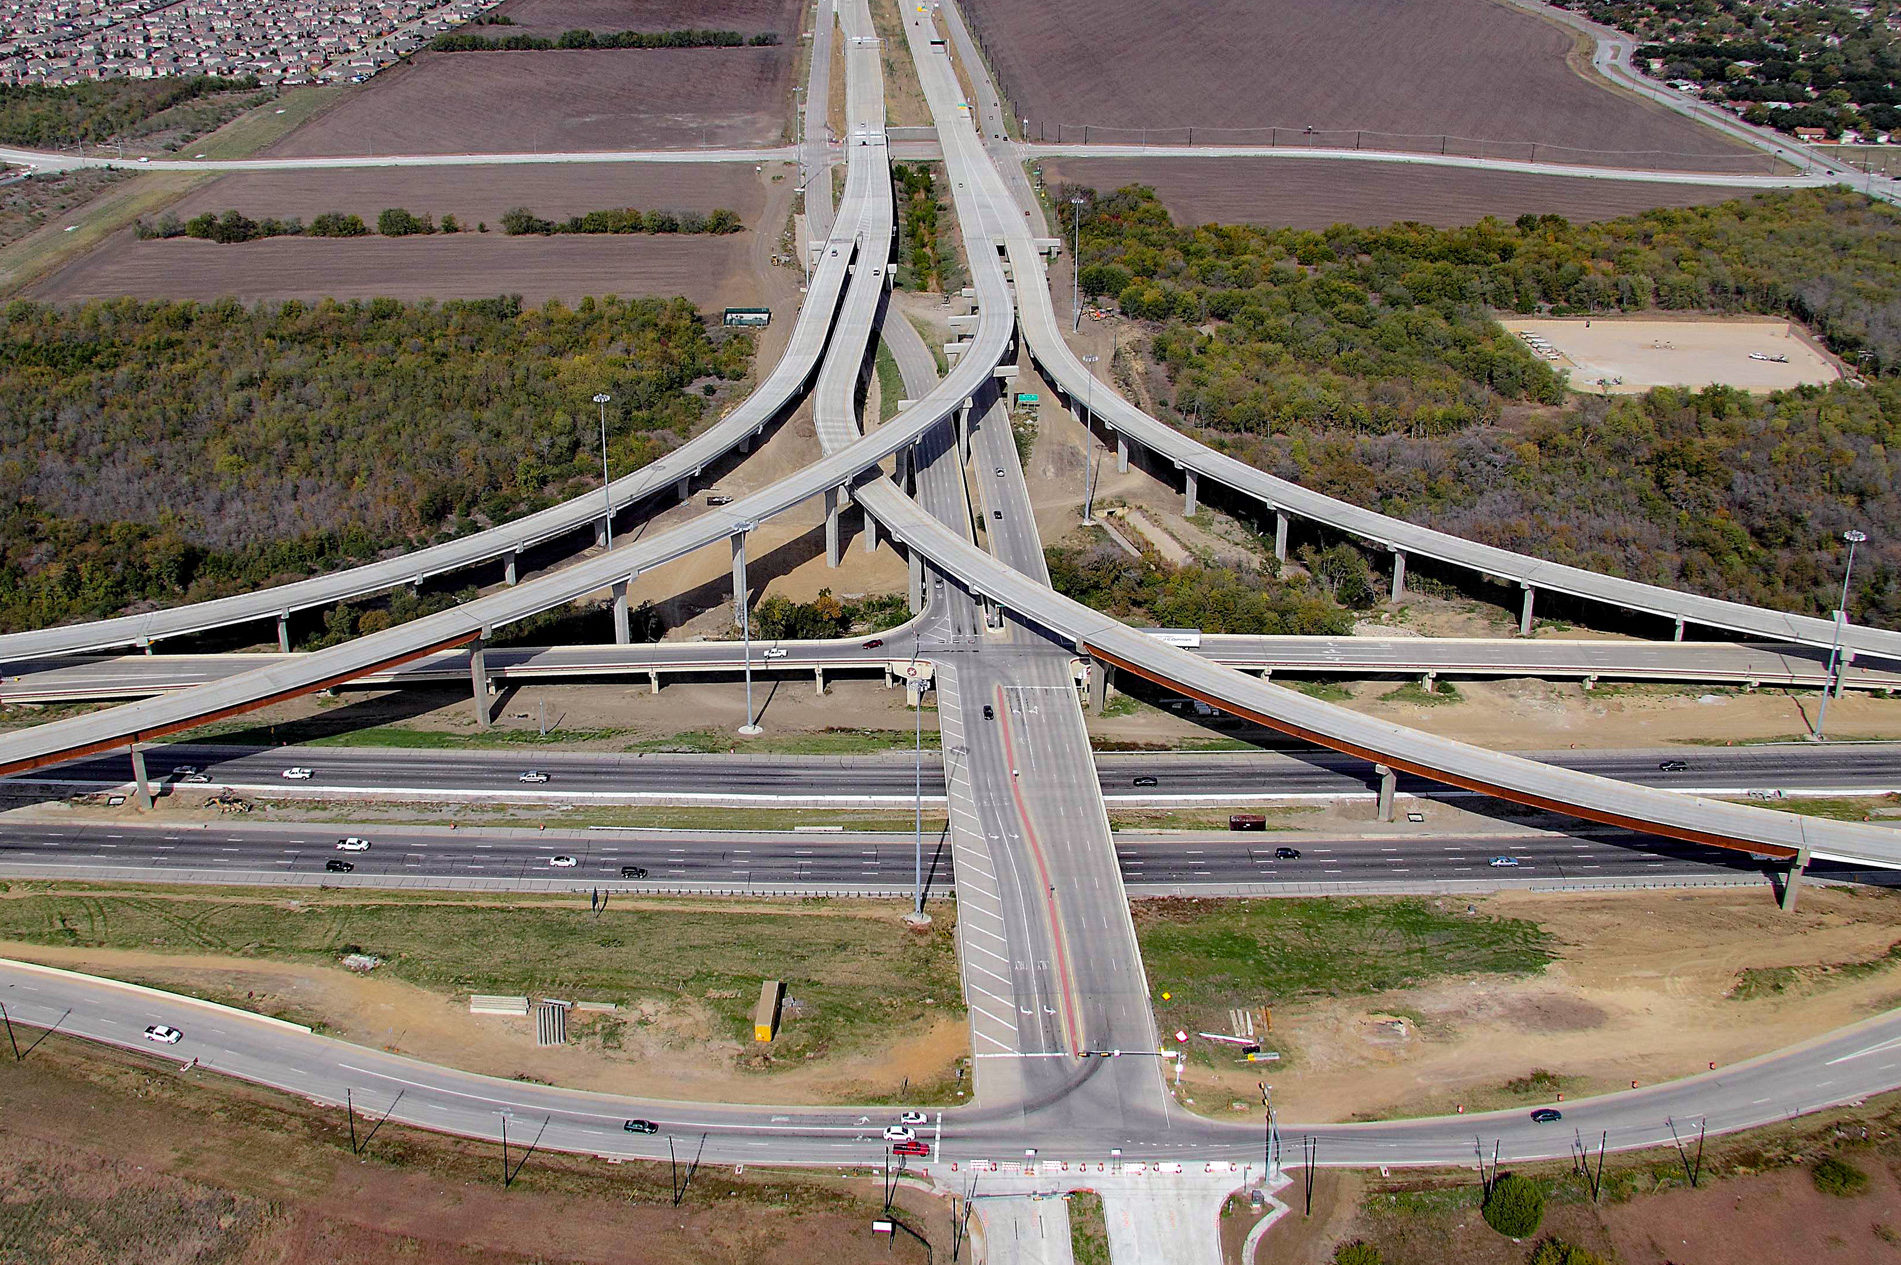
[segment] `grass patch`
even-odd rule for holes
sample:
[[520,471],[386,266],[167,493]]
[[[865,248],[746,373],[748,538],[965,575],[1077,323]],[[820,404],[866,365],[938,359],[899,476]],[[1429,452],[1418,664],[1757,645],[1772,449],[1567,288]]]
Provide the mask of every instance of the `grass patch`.
[[187,158],[203,157],[208,160],[226,160],[250,156],[274,143],[293,130],[346,98],[354,89],[346,86],[292,88],[226,124],[198,141],[181,146],[181,156]]
[[73,213],[60,215],[41,229],[0,250],[0,296],[14,294],[103,242],[106,238],[141,217],[155,213],[214,176],[167,172],[142,175],[114,186]]
[[1075,1265],[1109,1265],[1110,1257],[1106,1227],[1101,1196],[1094,1191],[1077,1191],[1067,1195],[1072,1255]]
[[1794,966],[1746,968],[1739,972],[1736,982],[1726,995],[1730,1000],[1747,1001],[1794,993],[1808,993],[1853,982],[1886,971],[1901,961],[1901,941],[1897,941],[1883,954],[1874,958],[1855,961]]
[[[711,754],[736,750],[772,754],[855,754],[913,747],[915,738],[913,731],[834,728],[802,733],[769,734],[747,740],[722,731],[694,730],[666,736],[627,740],[636,730],[617,728],[554,730],[545,735],[533,730],[441,731],[390,725],[305,737],[294,733],[298,722],[276,727],[274,736],[290,743],[322,747],[371,747],[417,749],[502,749],[567,746],[579,743],[616,744],[621,751]],[[938,735],[928,727],[922,737],[926,749],[938,749]]]
[[1338,682],[1326,680],[1304,680],[1290,683],[1290,687],[1310,697],[1332,702],[1343,702],[1352,700],[1352,692]]
[[1451,975],[1533,975],[1556,958],[1556,942],[1533,921],[1451,913],[1424,898],[1381,900],[1282,900],[1248,903],[1177,899],[1134,902],[1134,919],[1161,1030],[1227,1031],[1229,1008],[1249,1008],[1311,996],[1340,996],[1377,993]]
[[1901,806],[1901,795],[1891,794],[1863,797],[1804,798],[1764,801],[1746,799],[1733,801],[1798,815],[1844,821],[1872,821],[1888,815]]
[[1143,707],[1141,701],[1129,694],[1117,694],[1107,700],[1100,713],[1103,718],[1125,717],[1137,714]]
[[[761,1070],[885,1044],[892,1034],[962,1010],[952,942],[954,919],[941,911],[927,934],[905,932],[888,909],[823,899],[747,904],[620,898],[597,917],[580,901],[441,896],[431,899],[370,892],[250,892],[124,889],[83,891],[17,883],[0,903],[0,939],[53,946],[270,959],[312,966],[334,966],[342,953],[362,951],[385,959],[380,971],[443,994],[495,993],[660,1004],[673,1013],[708,1013],[719,1038],[742,1042],[742,1065]],[[789,1000],[782,1034],[767,1052],[752,1050],[750,1012],[763,978],[784,979]]]
[[[1229,809],[1210,810],[1122,809],[1110,807],[1108,814],[1112,829],[1136,831],[1149,830],[1229,830]],[[1268,831],[1295,829],[1299,823],[1291,820],[1298,816],[1318,813],[1321,809],[1310,807],[1249,807],[1237,810],[1266,816]]]
[[[440,806],[392,804],[380,812],[374,804],[317,801],[273,802],[266,809],[271,820],[348,824],[494,826],[549,826],[558,831],[607,828],[731,831],[788,831],[800,826],[838,826],[849,832],[911,832],[916,824],[911,810],[891,811],[683,806],[554,806],[532,802],[513,809],[498,809],[490,805],[446,803]],[[942,809],[934,807],[926,810],[922,824],[926,832],[941,832],[947,825]]]
[[1028,468],[1039,427],[1036,416],[1026,410],[1011,416],[1011,432],[1021,467]]
[[880,390],[880,424],[888,422],[896,415],[905,390],[901,371],[886,341],[880,337],[877,347],[875,363]]
[[1380,700],[1385,702],[1406,703],[1423,706],[1439,706],[1463,701],[1463,696],[1451,683],[1440,682],[1435,690],[1429,691],[1416,682],[1408,682],[1380,696]]

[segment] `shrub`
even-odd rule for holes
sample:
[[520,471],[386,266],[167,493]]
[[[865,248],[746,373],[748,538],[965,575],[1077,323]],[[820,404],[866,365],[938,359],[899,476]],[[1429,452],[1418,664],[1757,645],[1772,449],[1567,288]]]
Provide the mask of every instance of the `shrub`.
[[307,231],[307,235],[321,237],[343,238],[367,235],[369,230],[359,215],[331,211],[315,215]]
[[1551,1236],[1540,1242],[1528,1258],[1528,1265],[1608,1265],[1603,1256]]
[[1831,1156],[1823,1159],[1816,1164],[1812,1172],[1813,1181],[1819,1191],[1842,1198],[1849,1198],[1860,1194],[1866,1189],[1869,1180],[1866,1174],[1851,1163],[1838,1157]]
[[414,214],[403,208],[387,208],[380,213],[377,223],[377,230],[382,236],[393,237],[421,234],[432,234],[437,230],[430,216]]
[[1527,1237],[1537,1230],[1542,1221],[1544,1197],[1538,1186],[1528,1178],[1515,1174],[1507,1174],[1493,1183],[1482,1207],[1484,1220],[1500,1233],[1514,1239]]
[[1332,1259],[1333,1265],[1383,1265],[1382,1255],[1377,1247],[1364,1241],[1356,1241],[1339,1245],[1335,1250]]

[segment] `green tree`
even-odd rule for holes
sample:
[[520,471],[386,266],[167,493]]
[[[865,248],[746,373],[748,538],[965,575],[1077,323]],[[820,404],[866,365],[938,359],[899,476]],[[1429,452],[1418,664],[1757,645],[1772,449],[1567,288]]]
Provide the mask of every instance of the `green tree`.
[[1334,1265],[1383,1265],[1383,1256],[1375,1245],[1362,1241],[1354,1241],[1337,1246],[1331,1259]]
[[1870,1183],[1866,1173],[1848,1161],[1836,1156],[1822,1158],[1813,1168],[1812,1177],[1816,1188],[1821,1192],[1841,1198],[1854,1197],[1864,1192]]
[[1501,1234],[1514,1239],[1521,1239],[1535,1233],[1542,1221],[1545,1197],[1538,1185],[1528,1178],[1517,1174],[1507,1174],[1493,1182],[1481,1209],[1485,1221]]
[[1608,1265],[1602,1256],[1554,1237],[1549,1237],[1540,1242],[1528,1257],[1528,1265]]
[[432,234],[437,230],[429,215],[417,215],[401,207],[384,209],[378,216],[377,233],[387,237],[396,237],[421,234]]

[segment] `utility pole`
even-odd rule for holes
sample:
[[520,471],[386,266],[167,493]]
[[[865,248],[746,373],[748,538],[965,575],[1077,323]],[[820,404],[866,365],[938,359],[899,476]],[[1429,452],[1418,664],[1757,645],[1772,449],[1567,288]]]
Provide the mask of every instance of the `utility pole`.
[[0,1002],[0,1022],[4,1022],[7,1034],[16,1062],[21,1061],[23,1057],[20,1052],[12,1025],[4,1004]]
[[607,438],[605,423],[605,404],[613,398],[607,392],[599,392],[592,397],[600,408],[600,427],[603,468],[605,516],[604,523],[604,539],[605,547],[610,550],[613,546],[612,533],[612,521],[613,505],[612,501]]
[[[1090,403],[1093,385],[1094,371],[1090,369],[1088,378],[1085,383],[1084,416],[1086,455],[1088,459],[1086,497],[1082,523],[1086,525],[1093,525],[1093,494],[1100,455],[1095,446],[1091,424],[1091,412]],[[1085,366],[1092,366],[1100,360],[1099,355],[1089,354],[1081,358]]]
[[1815,742],[1825,741],[1825,721],[1829,700],[1839,687],[1840,657],[1840,645],[1843,628],[1847,621],[1847,611],[1856,546],[1868,540],[1866,534],[1858,529],[1851,529],[1843,533],[1843,539],[1850,546],[1845,567],[1841,602],[1835,614],[1835,627],[1829,660],[1828,674],[1813,736]]

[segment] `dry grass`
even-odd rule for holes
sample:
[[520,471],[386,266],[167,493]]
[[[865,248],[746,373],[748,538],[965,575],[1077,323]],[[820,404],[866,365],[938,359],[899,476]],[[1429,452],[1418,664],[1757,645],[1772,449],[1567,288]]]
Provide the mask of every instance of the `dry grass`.
[[1091,140],[1135,140],[1141,129],[1194,128],[1204,144],[1218,139],[1204,128],[1372,129],[1395,134],[1441,134],[1598,152],[1609,163],[1608,151],[1658,151],[1624,164],[1729,170],[1740,156],[1751,170],[1763,169],[1761,157],[1701,125],[1582,77],[1566,63],[1574,42],[1566,29],[1488,0],[1446,0],[1434,5],[1367,5],[1350,0],[1294,0],[1270,6],[1243,0],[1053,0],[1033,6],[1004,0],[973,0],[965,6],[1018,117],[1031,119],[1030,134],[1056,139],[1055,124],[1065,124],[1064,139],[1080,139],[1080,125],[1092,124]]
[[63,215],[0,251],[0,296],[14,295],[85,254],[138,219],[158,212],[208,177],[176,173],[142,175],[114,186],[76,211]]

